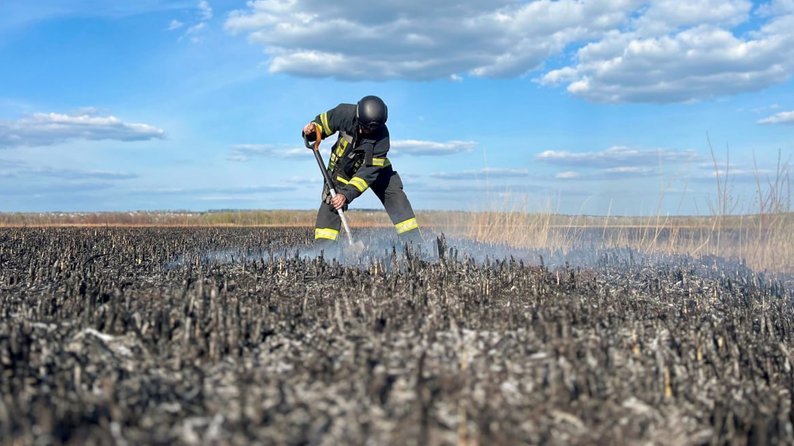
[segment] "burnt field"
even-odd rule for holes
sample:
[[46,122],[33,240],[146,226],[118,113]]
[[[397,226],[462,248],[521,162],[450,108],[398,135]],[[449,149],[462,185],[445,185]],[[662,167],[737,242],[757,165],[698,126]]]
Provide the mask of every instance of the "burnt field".
[[739,262],[720,259],[644,255],[631,250],[580,249],[568,253],[519,251],[434,237],[418,249],[391,248],[388,232],[366,232],[365,239],[386,239],[356,258],[317,256],[310,246],[310,229],[196,228],[0,229],[0,441],[5,444],[452,444],[753,444],[794,442],[794,341],[793,285],[789,277],[757,274]]

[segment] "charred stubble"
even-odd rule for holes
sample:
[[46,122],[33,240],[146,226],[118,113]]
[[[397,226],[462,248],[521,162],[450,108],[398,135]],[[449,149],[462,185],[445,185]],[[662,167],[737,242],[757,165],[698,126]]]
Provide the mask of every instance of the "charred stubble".
[[247,444],[255,441],[277,444],[459,444],[776,443],[792,441],[793,318],[791,286],[718,259],[637,260],[634,256],[595,252],[589,267],[543,266],[536,260],[478,260],[440,242],[432,254],[386,250],[353,264],[294,253],[310,242],[311,231],[300,229],[115,229],[3,229],[0,234],[0,437],[3,443],[128,444]]

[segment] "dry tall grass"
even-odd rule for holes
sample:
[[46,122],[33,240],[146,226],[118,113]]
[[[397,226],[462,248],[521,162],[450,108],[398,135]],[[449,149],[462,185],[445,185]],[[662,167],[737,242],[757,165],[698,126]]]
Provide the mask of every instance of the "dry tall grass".
[[463,225],[449,225],[453,232],[478,241],[505,244],[517,247],[558,249],[565,251],[577,246],[591,246],[603,248],[628,247],[649,253],[654,252],[685,254],[697,256],[710,255],[739,259],[758,270],[794,272],[794,215],[791,208],[792,201],[789,163],[781,161],[779,155],[776,173],[764,179],[755,167],[756,195],[755,209],[737,213],[741,205],[730,192],[729,166],[719,167],[715,160],[716,201],[709,204],[711,215],[674,217],[658,214],[647,217],[598,217],[578,215],[557,215],[548,208],[540,211],[530,211],[525,197],[510,196],[491,209],[470,213]]

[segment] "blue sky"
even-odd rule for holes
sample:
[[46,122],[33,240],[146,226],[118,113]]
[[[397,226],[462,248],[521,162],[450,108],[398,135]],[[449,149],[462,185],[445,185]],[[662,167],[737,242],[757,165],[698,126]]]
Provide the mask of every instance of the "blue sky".
[[[756,176],[763,182],[775,175],[779,152],[784,162],[794,155],[794,1],[676,0],[439,1],[325,2],[313,0],[142,0],[131,2],[103,0],[3,0],[0,4],[0,211],[96,211],[251,209],[315,209],[322,182],[310,152],[302,148],[299,129],[319,112],[373,93],[388,102],[392,149],[389,156],[404,181],[406,190],[416,209],[456,209],[517,208],[571,213],[644,215],[708,213],[716,200],[715,172],[728,165],[729,191],[738,212],[756,210]],[[359,209],[381,207],[369,192],[352,204]]]

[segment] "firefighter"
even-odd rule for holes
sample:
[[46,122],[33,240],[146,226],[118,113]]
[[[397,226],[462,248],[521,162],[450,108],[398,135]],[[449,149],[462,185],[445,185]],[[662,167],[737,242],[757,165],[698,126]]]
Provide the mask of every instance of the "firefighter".
[[370,188],[383,204],[402,242],[422,242],[420,229],[410,203],[403,189],[402,181],[386,156],[390,146],[387,124],[388,110],[383,100],[376,96],[366,96],[355,104],[343,103],[328,111],[320,114],[303,128],[303,135],[310,140],[316,140],[317,135],[324,139],[338,132],[338,137],[331,150],[331,155],[327,168],[335,182],[336,195],[332,200],[327,185],[323,189],[322,200],[317,216],[315,228],[315,244],[322,247],[332,245],[338,238],[341,222],[337,209],[346,209],[347,205]]

